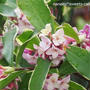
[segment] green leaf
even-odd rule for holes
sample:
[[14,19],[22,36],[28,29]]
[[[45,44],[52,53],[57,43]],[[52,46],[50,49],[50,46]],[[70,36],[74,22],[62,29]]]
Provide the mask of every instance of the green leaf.
[[40,58],[38,60],[38,64],[35,69],[33,73],[29,82],[29,90],[42,90],[44,82],[49,70],[51,64],[48,60],[44,60]]
[[3,41],[4,48],[3,49],[3,54],[8,63],[11,65],[13,64],[13,57],[14,43],[17,32],[17,28],[14,28],[14,29],[10,31],[5,33],[2,39]]
[[87,80],[77,73],[71,75],[71,80],[85,87],[86,88],[87,88],[89,83],[88,84],[88,80]]
[[72,81],[68,84],[70,85],[69,90],[86,90],[84,87],[79,84],[75,82]]
[[75,31],[69,24],[65,23],[63,26],[64,31],[65,35],[69,36],[73,38],[79,43],[80,41],[78,35]]
[[3,26],[5,23],[6,19],[7,18],[1,15],[0,16],[0,35],[3,31]]
[[4,58],[0,60],[0,65],[4,66],[8,66],[8,63],[7,62]]
[[37,0],[39,1],[33,0],[18,0],[18,5],[25,14],[30,21],[33,26],[39,31],[44,28],[46,24],[51,23],[52,27],[53,25],[53,20],[51,16],[50,12],[46,5],[45,6],[44,0]]
[[60,77],[61,76],[67,75],[77,72],[67,60],[65,60],[61,65],[59,68]]
[[49,73],[49,74],[58,73],[59,73],[59,72],[58,68],[50,68]]
[[16,17],[15,11],[14,13],[15,8],[8,6],[9,5],[0,4],[0,14],[4,16],[11,17]]
[[34,49],[33,45],[35,45],[33,44],[39,45],[40,41],[37,35],[34,35],[28,43],[26,47],[26,48],[30,49]]
[[17,90],[28,90],[28,86],[29,80],[31,76],[31,72],[30,72],[23,74],[21,77],[21,81],[19,85],[19,89]]
[[[0,0],[0,3],[9,4],[10,5],[11,3],[14,3],[15,4],[16,3],[16,0]],[[10,4],[9,4],[10,3]]]
[[22,57],[23,52],[27,44],[31,39],[30,40],[31,36],[32,38],[33,32],[32,30],[25,30],[23,33],[16,38],[17,42],[22,46],[20,46],[18,52],[17,50],[16,59],[16,65],[18,65]]
[[16,55],[16,65],[17,67],[19,63],[22,58],[22,55],[26,46],[28,42],[25,43],[21,46],[19,48]]
[[7,0],[0,0],[0,4],[3,3],[7,2],[5,1]]
[[9,76],[5,78],[0,80],[0,90],[2,90],[4,88],[10,83],[17,77],[23,73],[25,71],[17,71],[15,72],[14,72],[8,75]]
[[28,30],[26,29],[25,31],[16,38],[17,42],[21,45],[27,41],[33,34],[33,31],[32,30]]
[[29,67],[30,67],[34,68],[35,66],[36,65],[32,65],[28,63],[25,59],[21,58],[20,65],[22,67],[26,67],[24,68]]
[[90,59],[89,61],[90,57],[90,52],[87,51],[87,50],[79,48],[80,47],[72,47],[69,49],[67,49],[67,59],[72,66],[79,72],[81,73],[79,74],[81,74],[87,78],[88,79],[90,79],[90,72],[89,68],[90,64]]
[[16,1],[17,0],[6,0],[5,4],[11,7],[16,8],[17,8]]

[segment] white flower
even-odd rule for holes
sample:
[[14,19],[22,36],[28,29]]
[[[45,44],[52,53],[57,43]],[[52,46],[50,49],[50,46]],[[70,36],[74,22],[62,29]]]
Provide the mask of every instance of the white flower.
[[19,28],[19,32],[17,33],[21,34],[24,30],[25,29],[32,29],[33,31],[34,28],[31,24],[26,17],[21,11],[18,7],[17,9],[16,7],[15,12],[17,16],[17,24]]
[[52,60],[53,67],[54,66],[58,66],[63,59],[64,61],[65,57],[64,56],[60,56]]
[[80,42],[83,42],[86,38],[86,34],[80,34],[79,37]]
[[90,47],[88,46],[86,46],[86,50],[90,52]]
[[39,57],[43,57],[41,58],[45,59],[45,56],[44,51],[41,47],[34,44],[34,48],[36,49],[39,56]]
[[20,18],[22,13],[19,8],[16,8],[15,11],[16,16],[17,14],[17,18]]
[[59,75],[55,73],[53,74],[52,75],[48,80],[47,78],[46,82],[48,85],[47,86],[47,90],[53,90],[58,87],[58,84],[57,83]]
[[63,79],[59,81],[58,80],[59,86],[59,90],[68,90],[69,86],[68,84],[70,81],[70,75],[68,76]]
[[58,55],[63,55],[65,52],[62,50],[58,48],[53,45],[52,46],[52,47],[47,50],[46,53],[48,55],[52,56],[53,60],[54,59],[58,57]]
[[42,29],[41,32],[42,34],[47,35],[52,31],[51,24],[46,24],[45,29]]
[[49,47],[50,49],[51,43],[50,39],[46,37],[43,35],[41,35],[40,37],[41,39],[40,46],[45,52]]
[[39,58],[35,55],[32,55],[34,56],[27,54],[29,53],[23,53],[23,57],[28,63],[32,65],[37,63],[37,58]]
[[26,15],[25,17],[22,13],[20,20],[19,18],[18,21],[19,33],[21,33],[26,29],[32,29],[33,31],[34,28],[30,23],[26,17]]
[[40,58],[41,56],[44,60],[45,58],[45,51],[50,48],[51,44],[51,42],[48,38],[43,35],[40,35],[41,40],[39,46],[35,45],[34,46],[34,47],[37,51]]
[[56,31],[56,33],[52,35],[53,41],[53,42],[56,46],[60,46],[59,45],[64,43],[65,42],[64,33],[63,29],[58,29],[60,30]]

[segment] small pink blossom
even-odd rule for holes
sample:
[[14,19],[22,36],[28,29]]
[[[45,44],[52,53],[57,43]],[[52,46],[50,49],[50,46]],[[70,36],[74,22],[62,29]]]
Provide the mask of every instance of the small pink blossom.
[[54,66],[58,66],[61,62],[62,61],[66,58],[64,56],[60,56],[52,60],[53,67]]
[[47,50],[46,53],[48,55],[52,56],[53,59],[57,58],[59,55],[63,55],[65,52],[65,51],[58,48],[53,45],[52,46],[52,47]]
[[34,28],[26,18],[23,14],[20,20],[19,18],[18,21],[19,33],[21,33],[26,29],[34,29]]
[[36,64],[37,62],[37,57],[36,56],[32,56],[28,54],[25,54],[24,52],[23,57],[28,63],[32,64]]
[[36,64],[37,62],[37,57],[38,59],[37,54],[32,55],[33,53],[33,51],[26,49],[25,49],[23,54],[23,58],[29,63],[32,64]]
[[46,36],[42,35],[40,35],[40,39],[41,39],[39,46],[35,45],[34,46],[34,47],[37,51],[40,58],[41,56],[44,60],[45,58],[45,51],[49,49],[50,48],[52,43],[51,42]]
[[74,31],[78,34],[78,31],[76,27],[73,27]]
[[70,81],[70,75],[66,77],[58,82],[59,84],[59,90],[68,90],[69,86],[68,84]]
[[40,45],[40,46],[45,52],[49,47],[50,49],[51,43],[50,39],[43,35],[40,35],[41,40]]
[[64,38],[65,36],[65,41],[63,45],[67,48],[68,48],[68,45],[73,43],[76,42],[75,39],[74,39],[70,37],[65,35]]
[[34,53],[33,50],[26,49],[25,48],[24,53],[31,55]]
[[44,60],[45,58],[45,52],[44,51],[40,46],[34,45],[34,48],[37,50],[38,56],[43,58]]
[[[44,90],[54,90],[56,88],[58,88],[58,84],[57,83],[59,75],[55,73],[53,75],[52,73],[52,77],[51,75],[49,79],[46,79],[46,83],[45,81],[46,86],[44,86]],[[45,88],[46,88],[47,89],[45,89]]]
[[4,88],[3,90],[14,90],[12,89],[18,90],[18,86],[16,81],[12,81],[9,85]]
[[4,69],[0,64],[0,76],[1,78],[4,73]]
[[86,34],[86,37],[90,39],[90,25],[86,24],[84,27],[84,29],[79,32]]
[[56,33],[52,35],[53,41],[53,43],[57,46],[58,46],[64,43],[65,42],[64,33],[63,29],[59,29],[61,30],[56,31]]
[[33,31],[34,28],[31,24],[26,17],[18,7],[17,9],[16,7],[15,12],[17,16],[16,21],[18,22],[16,24],[19,28],[19,32],[17,33],[21,34],[25,29],[32,29]]

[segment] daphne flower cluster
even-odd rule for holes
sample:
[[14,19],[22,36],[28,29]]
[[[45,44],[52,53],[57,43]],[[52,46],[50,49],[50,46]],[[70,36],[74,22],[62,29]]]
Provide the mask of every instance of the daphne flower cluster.
[[32,29],[33,31],[34,28],[31,24],[26,17],[21,11],[19,8],[16,8],[15,11],[17,17],[9,17],[9,19],[5,21],[7,22],[4,24],[4,28],[5,32],[9,32],[8,31],[13,29],[14,27],[18,27],[19,31],[18,29],[18,34],[20,34],[26,29]]
[[78,47],[86,49],[88,51],[90,51],[90,25],[86,24],[83,29],[79,31],[75,28],[74,29],[77,34],[79,38],[80,42],[79,44],[76,42],[77,41],[69,37],[68,39],[69,45],[71,42],[71,45],[78,46]]
[[16,7],[15,12],[17,16],[17,24],[19,28],[19,33],[21,33],[25,30],[23,29],[34,29],[34,28],[30,23],[26,17],[20,10],[21,9],[17,8]]
[[84,29],[79,31],[79,37],[81,41],[80,47],[81,47],[89,51],[90,51],[90,25],[86,24],[84,27]]
[[70,76],[68,76],[62,79],[63,78],[59,78],[59,75],[55,73],[47,77],[47,78],[45,82],[44,89],[42,90],[68,90],[69,86],[70,78]]
[[37,59],[39,57],[43,58],[44,59],[48,58],[51,62],[52,60],[52,64],[55,66],[59,65],[59,64],[63,59],[64,61],[64,57],[65,51],[63,45],[65,41],[66,40],[64,36],[64,32],[63,29],[59,29],[58,32],[57,30],[55,34],[51,34],[51,29],[52,29],[50,24],[47,24],[45,28],[46,29],[41,30],[41,34],[39,35],[40,41],[41,39],[39,46],[35,45],[34,46],[35,50],[34,53],[35,53],[32,57],[32,54],[26,52],[26,49],[23,54],[24,59],[25,59],[30,63],[34,62],[34,64],[35,64],[37,60],[34,59]]
[[[17,81],[18,83],[18,79],[17,79],[15,80],[14,80],[7,86],[3,89],[1,90],[15,90],[13,89],[18,90],[18,86]],[[3,79],[7,77],[8,75],[3,72],[7,69],[2,66],[0,66],[0,79]]]

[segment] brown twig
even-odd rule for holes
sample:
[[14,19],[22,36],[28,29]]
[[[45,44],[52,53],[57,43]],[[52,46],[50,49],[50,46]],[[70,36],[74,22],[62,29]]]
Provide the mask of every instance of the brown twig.
[[[15,71],[26,70],[34,70],[35,67],[23,67],[19,68],[15,68]],[[58,68],[60,66],[51,66],[51,68]]]
[[34,67],[24,67],[26,68],[23,67],[21,68],[16,68],[15,71],[26,70],[34,70]]

